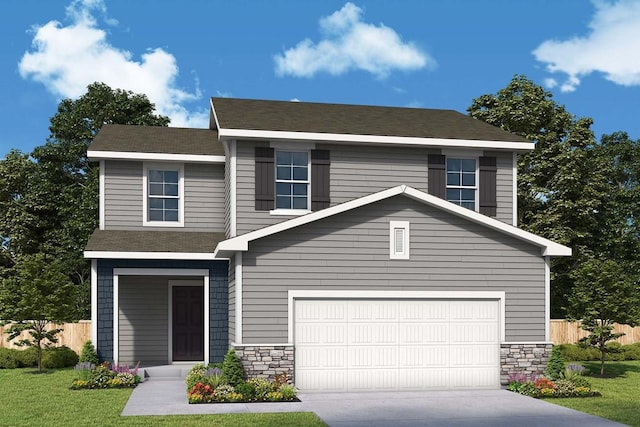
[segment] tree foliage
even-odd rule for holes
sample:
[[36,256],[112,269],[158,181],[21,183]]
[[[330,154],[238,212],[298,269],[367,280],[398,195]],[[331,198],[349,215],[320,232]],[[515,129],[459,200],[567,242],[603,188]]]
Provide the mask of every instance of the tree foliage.
[[[64,266],[61,261],[41,254],[20,256],[6,276],[0,279],[0,318],[11,324],[7,331],[10,340],[17,340],[16,345],[33,347],[37,348],[38,371],[42,366],[42,347],[58,342],[56,336],[62,329],[45,329],[49,323],[62,323],[78,320],[74,315],[78,312],[68,309],[74,305],[78,289],[64,272]],[[19,338],[23,331],[28,331],[29,338]]]
[[70,279],[82,292],[78,293],[73,309],[79,312],[82,319],[89,316],[89,283],[90,268],[82,253],[90,235],[98,224],[98,167],[87,160],[87,148],[103,125],[111,123],[124,124],[166,126],[170,122],[167,117],[154,114],[154,106],[146,96],[118,89],[113,89],[102,83],[92,83],[84,95],[75,100],[65,99],[60,102],[56,113],[51,119],[50,136],[46,144],[36,147],[30,155],[13,149],[0,164],[0,266],[12,267],[21,255],[45,254],[61,262]]
[[615,339],[625,334],[613,332],[614,322],[634,326],[640,323],[640,283],[636,274],[631,274],[626,270],[624,265],[612,260],[591,259],[584,263],[572,273],[575,280],[575,286],[569,298],[568,312],[570,320],[582,320],[581,328],[591,333],[580,341],[586,344],[598,348],[601,353],[601,375],[603,375],[608,341]]

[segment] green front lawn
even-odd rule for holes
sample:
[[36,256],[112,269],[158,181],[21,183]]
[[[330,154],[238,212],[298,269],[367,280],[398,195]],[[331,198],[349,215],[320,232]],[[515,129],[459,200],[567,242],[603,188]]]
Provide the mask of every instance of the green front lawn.
[[[549,402],[633,426],[640,427],[640,361],[626,361],[624,362],[606,362],[605,369],[605,377],[592,376],[588,377],[594,388],[602,393],[602,397],[582,398],[545,399]],[[599,373],[600,362],[576,362],[583,365],[591,372]]]
[[33,369],[16,369],[10,370],[0,369],[0,426],[136,426],[283,426],[326,426],[314,413],[241,414],[172,416],[147,416],[121,417],[120,414],[133,390],[130,389],[70,390],[69,387],[75,375],[73,369],[58,370],[42,374],[35,374]]

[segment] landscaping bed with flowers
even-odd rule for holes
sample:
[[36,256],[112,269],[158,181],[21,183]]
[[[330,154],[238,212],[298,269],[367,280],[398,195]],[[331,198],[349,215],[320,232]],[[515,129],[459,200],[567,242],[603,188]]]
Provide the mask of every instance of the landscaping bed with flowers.
[[90,362],[81,362],[76,365],[74,369],[76,376],[72,383],[71,388],[75,390],[83,389],[120,388],[134,388],[142,381],[138,373],[138,366],[132,368],[125,366],[115,365],[111,366],[109,362],[103,362],[102,364],[96,365]]
[[297,401],[296,390],[285,373],[276,375],[274,381],[270,381],[264,378],[253,378],[245,381],[242,366],[233,349],[226,354],[223,364],[197,365],[192,368],[186,377],[188,402],[193,404],[202,403],[268,402]]

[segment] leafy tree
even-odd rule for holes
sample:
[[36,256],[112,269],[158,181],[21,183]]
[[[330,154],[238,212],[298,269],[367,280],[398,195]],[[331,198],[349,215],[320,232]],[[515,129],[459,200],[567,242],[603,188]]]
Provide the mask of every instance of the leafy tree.
[[[10,340],[16,340],[17,345],[22,346],[35,347],[37,351],[37,364],[39,372],[42,367],[42,349],[58,341],[56,336],[62,329],[46,329],[47,324],[68,322],[78,320],[73,315],[77,312],[71,308],[75,302],[75,295],[77,289],[64,272],[63,262],[41,254],[30,256],[22,256],[17,258],[11,274],[4,278],[0,279],[0,318],[4,319],[4,323],[12,322],[7,332]],[[29,338],[18,339],[23,331],[28,331]]]
[[631,274],[625,270],[624,265],[612,260],[605,260],[593,259],[584,263],[572,274],[575,279],[575,286],[568,300],[569,320],[582,320],[581,327],[591,334],[581,340],[585,344],[599,349],[601,353],[601,367],[600,374],[604,375],[604,365],[607,349],[606,343],[625,334],[619,333],[613,333],[613,323],[619,323],[634,326],[640,323],[640,283],[636,274]]
[[573,248],[573,256],[552,259],[551,316],[563,318],[568,296],[573,285],[573,280],[570,274],[577,265],[594,256],[593,236],[598,232],[600,223],[595,213],[602,211],[602,202],[608,192],[607,180],[604,172],[607,160],[601,156],[591,129],[592,120],[588,118],[576,118],[552,99],[552,94],[521,75],[516,75],[506,87],[495,94],[483,95],[475,99],[467,110],[471,116],[533,141],[536,145],[535,149],[519,156],[518,163],[518,223],[521,228]]
[[167,117],[154,114],[154,106],[146,96],[118,89],[113,89],[102,83],[94,83],[88,86],[87,93],[75,100],[67,99],[60,102],[56,113],[51,119],[50,136],[45,145],[36,147],[30,156],[13,149],[0,164],[0,265],[12,266],[20,255],[47,254],[60,261],[71,280],[82,292],[78,293],[75,307],[80,313],[79,318],[89,317],[89,289],[90,267],[82,254],[86,242],[98,223],[98,166],[89,162],[86,155],[87,149],[102,126],[109,123],[166,126],[170,122]]

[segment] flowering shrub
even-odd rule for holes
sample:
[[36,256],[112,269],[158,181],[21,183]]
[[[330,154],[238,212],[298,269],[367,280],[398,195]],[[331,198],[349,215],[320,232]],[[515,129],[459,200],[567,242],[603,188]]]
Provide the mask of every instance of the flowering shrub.
[[537,378],[533,375],[529,377],[522,373],[514,373],[510,374],[507,390],[535,398],[542,397],[552,397],[556,398],[567,397],[577,397],[600,396],[601,394],[597,391],[592,389],[587,379],[580,375],[581,370],[576,368],[571,368],[566,371],[563,378],[553,381],[545,377]]
[[133,369],[126,366],[118,365],[110,366],[109,362],[105,362],[97,366],[89,362],[81,362],[75,366],[74,370],[76,371],[77,378],[72,382],[71,389],[119,388],[134,388],[142,379],[137,375],[138,369],[138,364]]
[[204,403],[243,402],[260,401],[291,401],[296,399],[296,389],[290,383],[286,374],[278,374],[273,382],[263,378],[254,378],[247,381],[243,381],[234,386],[229,383],[226,377],[218,367],[209,368],[203,365],[197,365],[187,374],[187,399],[191,404]]

